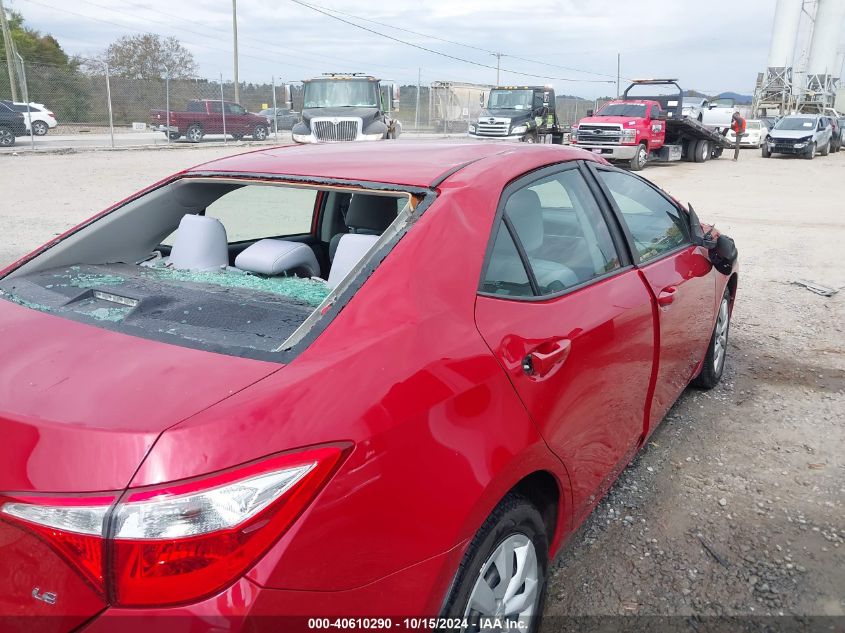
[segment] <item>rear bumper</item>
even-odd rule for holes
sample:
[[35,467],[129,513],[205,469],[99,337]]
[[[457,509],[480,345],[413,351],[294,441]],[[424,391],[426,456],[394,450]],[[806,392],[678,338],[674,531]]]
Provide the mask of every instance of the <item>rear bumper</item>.
[[608,160],[631,160],[637,153],[639,145],[604,145],[584,143],[572,143],[571,146],[597,154]]

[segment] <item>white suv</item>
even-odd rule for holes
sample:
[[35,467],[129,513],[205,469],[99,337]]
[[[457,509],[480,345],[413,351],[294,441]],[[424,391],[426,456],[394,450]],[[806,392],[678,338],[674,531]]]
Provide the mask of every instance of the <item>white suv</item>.
[[782,117],[769,133],[762,147],[762,156],[767,159],[774,153],[801,155],[809,160],[813,159],[817,151],[823,156],[827,156],[830,151],[832,136],[832,127],[828,118],[824,116],[805,114],[797,114]]
[[28,103],[5,101],[3,102],[15,111],[23,114],[26,124],[27,132],[34,131],[35,136],[43,136],[47,134],[49,130],[57,126],[57,121],[53,112],[47,109],[43,104],[35,103]]

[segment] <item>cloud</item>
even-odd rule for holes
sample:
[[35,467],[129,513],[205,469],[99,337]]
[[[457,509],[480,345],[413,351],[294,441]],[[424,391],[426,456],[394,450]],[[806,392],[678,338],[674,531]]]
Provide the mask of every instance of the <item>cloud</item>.
[[[622,57],[623,77],[677,77],[683,86],[708,91],[752,92],[757,73],[764,70],[774,7],[773,0],[711,0],[707,2],[651,0],[494,0],[394,0],[390,3],[364,4],[354,0],[314,0],[333,9],[505,54],[500,63],[504,69],[559,78],[531,78],[503,71],[502,82],[553,83],[558,92],[594,97],[615,92],[615,84],[586,83],[587,79],[610,79],[615,76],[617,51]],[[294,81],[327,71],[355,71],[371,73],[406,83],[415,83],[420,68],[423,83],[442,80],[494,83],[496,59],[492,54],[423,37],[369,23],[361,23],[377,31],[493,68],[460,62],[399,44],[340,22],[286,0],[238,0],[241,80],[267,82],[272,75]],[[176,36],[193,52],[204,76],[232,78],[231,6],[228,1],[211,4],[190,0],[138,0],[12,0],[12,8],[22,12],[30,25],[55,36],[68,52],[88,56],[97,54],[116,38],[127,33],[150,32]],[[522,61],[509,55],[544,61],[555,66]],[[602,73],[604,77],[559,67]]]

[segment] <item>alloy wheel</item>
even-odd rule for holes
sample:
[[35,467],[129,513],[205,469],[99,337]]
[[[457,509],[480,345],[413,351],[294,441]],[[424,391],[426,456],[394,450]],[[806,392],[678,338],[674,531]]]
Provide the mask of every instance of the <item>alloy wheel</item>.
[[496,618],[514,624],[513,630],[527,630],[530,625],[530,618],[536,614],[540,593],[540,569],[534,544],[525,534],[512,534],[502,541],[485,562],[481,568],[468,600],[465,616],[473,630],[484,628],[481,619]]
[[14,144],[14,135],[8,130],[4,128],[0,128],[0,146],[6,147]]
[[729,312],[728,299],[723,297],[718,314],[715,333],[713,360],[714,369],[718,374],[725,359],[727,345],[729,325]]

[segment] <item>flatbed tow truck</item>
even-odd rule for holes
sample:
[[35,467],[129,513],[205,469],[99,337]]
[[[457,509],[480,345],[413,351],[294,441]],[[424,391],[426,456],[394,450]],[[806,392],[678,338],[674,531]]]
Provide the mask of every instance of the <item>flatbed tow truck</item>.
[[[620,99],[609,101],[597,112],[581,120],[572,130],[571,144],[600,155],[611,161],[624,161],[635,171],[642,169],[649,162],[669,162],[683,160],[694,162],[701,162],[721,156],[725,148],[733,148],[733,144],[720,133],[703,125],[696,120],[683,115],[683,91],[675,79],[650,79],[634,81],[627,87]],[[630,91],[643,86],[667,86],[677,88],[677,93],[658,95],[633,96]]]

